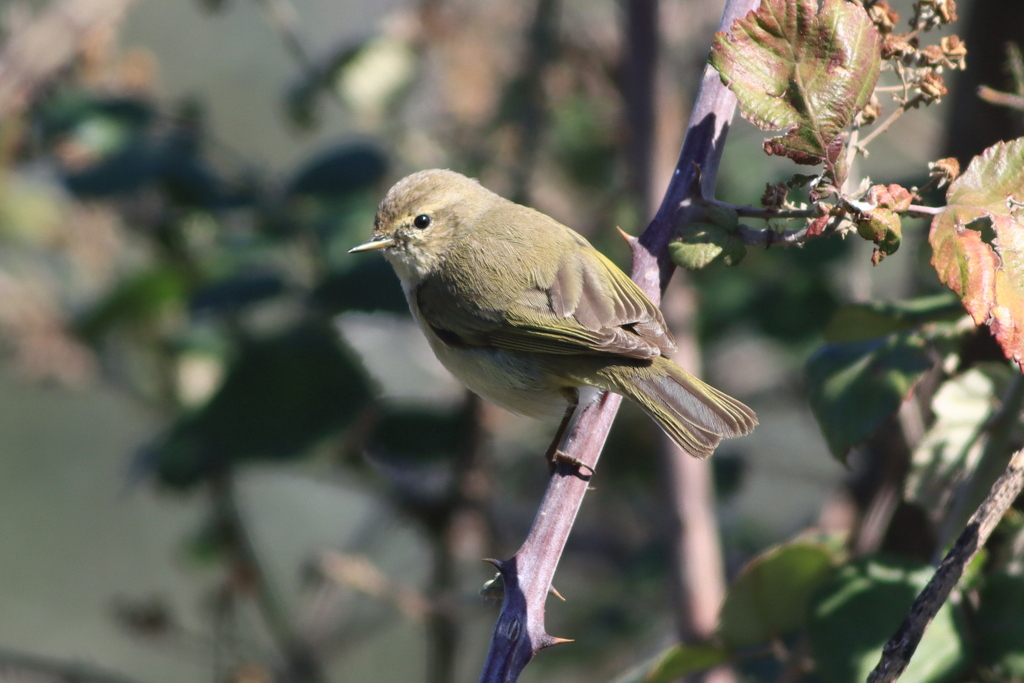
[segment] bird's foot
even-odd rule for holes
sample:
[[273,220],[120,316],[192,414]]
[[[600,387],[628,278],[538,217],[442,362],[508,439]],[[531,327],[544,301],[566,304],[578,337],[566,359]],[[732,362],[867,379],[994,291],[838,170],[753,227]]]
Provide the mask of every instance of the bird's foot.
[[549,468],[552,475],[555,473],[559,464],[565,464],[575,469],[579,475],[589,478],[595,474],[595,469],[581,460],[556,449],[548,459],[549,463]]

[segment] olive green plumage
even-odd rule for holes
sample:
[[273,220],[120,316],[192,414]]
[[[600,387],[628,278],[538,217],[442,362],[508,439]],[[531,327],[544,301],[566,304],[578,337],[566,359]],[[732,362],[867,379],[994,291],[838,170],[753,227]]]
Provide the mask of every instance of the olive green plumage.
[[541,213],[502,198],[470,179],[451,171],[430,169],[399,180],[382,201],[375,220],[373,240],[352,251],[382,250],[401,280],[409,305],[440,361],[473,391],[511,411],[535,417],[558,418],[577,397],[580,386],[592,386],[622,394],[637,403],[685,450],[698,457],[708,457],[722,438],[746,435],[758,422],[750,408],[686,373],[668,357],[676,346],[659,310],[630,278],[574,231]]

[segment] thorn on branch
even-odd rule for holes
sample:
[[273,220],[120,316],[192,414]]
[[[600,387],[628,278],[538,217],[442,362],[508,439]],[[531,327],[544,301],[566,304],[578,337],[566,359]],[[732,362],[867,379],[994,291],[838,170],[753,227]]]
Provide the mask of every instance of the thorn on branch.
[[637,238],[624,231],[620,226],[615,226],[620,235],[626,242],[630,247],[631,249],[635,249],[637,242]]

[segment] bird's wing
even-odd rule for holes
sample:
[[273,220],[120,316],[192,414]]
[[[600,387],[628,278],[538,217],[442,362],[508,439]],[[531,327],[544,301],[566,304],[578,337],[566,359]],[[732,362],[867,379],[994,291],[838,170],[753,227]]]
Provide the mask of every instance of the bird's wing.
[[450,288],[425,283],[417,292],[417,302],[424,320],[442,340],[449,344],[530,352],[561,354],[591,353],[617,355],[640,359],[647,359],[670,354],[676,348],[660,312],[632,280],[601,254],[587,245],[587,249],[573,250],[561,261],[550,284],[524,290],[501,311],[468,311],[465,306],[454,307]]

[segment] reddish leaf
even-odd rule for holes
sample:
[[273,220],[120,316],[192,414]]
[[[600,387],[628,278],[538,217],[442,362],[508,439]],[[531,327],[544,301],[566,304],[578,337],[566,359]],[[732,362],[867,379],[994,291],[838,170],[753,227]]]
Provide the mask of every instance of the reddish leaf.
[[988,324],[1006,355],[1020,362],[1024,361],[1024,206],[1024,137],[1008,143],[998,143],[973,159],[965,173],[952,183],[947,194],[947,207],[933,219],[929,238],[933,251],[932,262],[941,280],[957,293],[976,324]]
[[773,138],[765,143],[766,153],[786,156],[801,164],[817,164],[827,160],[830,168],[838,161],[843,148],[842,131],[870,98],[880,70],[880,36],[862,6],[842,0],[825,0],[820,13],[816,13],[818,2],[814,0],[764,0],[758,10],[735,22],[730,35],[722,32],[716,35],[710,62],[720,72],[723,82],[737,95],[743,116],[764,130],[789,130],[784,136]]

